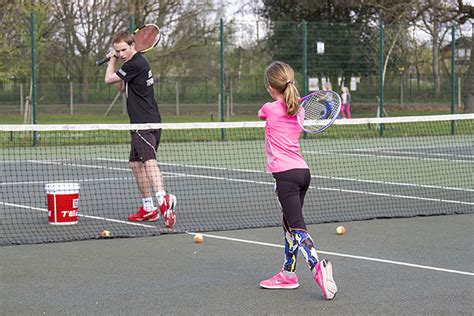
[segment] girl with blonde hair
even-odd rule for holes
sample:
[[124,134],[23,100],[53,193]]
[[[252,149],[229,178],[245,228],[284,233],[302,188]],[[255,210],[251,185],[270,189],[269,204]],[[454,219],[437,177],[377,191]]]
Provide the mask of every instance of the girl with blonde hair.
[[275,102],[265,103],[258,112],[259,119],[266,121],[265,128],[265,146],[267,162],[267,170],[272,173],[275,180],[275,189],[283,216],[282,224],[285,236],[285,261],[280,272],[271,278],[261,282],[260,287],[268,289],[293,289],[299,287],[298,278],[295,272],[298,251],[301,250],[315,281],[322,290],[324,297],[329,300],[333,299],[337,292],[337,288],[332,275],[332,264],[326,259],[319,261],[315,246],[304,221],[302,209],[305,195],[310,185],[311,175],[307,164],[302,156],[299,144],[299,140],[302,130],[297,120],[297,116],[300,115],[299,94],[294,77],[294,70],[286,63],[275,61],[266,68],[264,75],[265,87]]
[[342,118],[348,117],[346,118],[351,119],[350,105],[351,101],[351,96],[347,87],[342,87],[341,90],[342,92],[341,97],[342,101],[341,108],[341,114]]

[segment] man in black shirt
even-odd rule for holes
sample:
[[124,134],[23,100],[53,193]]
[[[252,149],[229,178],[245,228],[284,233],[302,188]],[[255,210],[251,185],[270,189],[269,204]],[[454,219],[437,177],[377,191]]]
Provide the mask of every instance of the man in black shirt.
[[[148,62],[142,54],[136,51],[133,36],[126,32],[118,32],[113,39],[114,52],[110,52],[107,56],[109,59],[104,80],[108,84],[114,84],[120,91],[124,91],[127,99],[127,110],[131,123],[161,123],[161,118],[155,98],[153,89],[154,79]],[[154,206],[151,188],[154,193],[165,221],[165,225],[169,228],[173,227],[176,217],[175,211],[176,199],[174,195],[165,193],[163,179],[156,158],[156,152],[160,143],[161,129],[155,130],[137,130],[131,131],[131,147],[129,163],[138,186],[142,199],[142,204],[136,213],[129,215],[128,220],[133,221],[155,221],[159,218],[160,214]],[[122,67],[115,71],[115,64],[117,59],[121,59]]]

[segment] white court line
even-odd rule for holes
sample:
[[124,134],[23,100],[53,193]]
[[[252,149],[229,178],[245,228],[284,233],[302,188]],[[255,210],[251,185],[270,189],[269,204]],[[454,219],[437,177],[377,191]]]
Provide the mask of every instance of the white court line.
[[132,172],[130,168],[121,168],[105,166],[92,165],[84,164],[71,163],[52,161],[54,160],[28,160],[28,162],[39,164],[59,165],[64,166],[82,167],[86,168],[99,169],[113,170],[124,171],[128,171]]
[[[474,189],[431,185],[416,184],[386,181],[374,180],[361,179],[340,177],[326,176],[317,176],[312,175],[311,178],[322,179],[338,180],[343,181],[358,182],[376,184],[381,184],[412,187],[427,188],[432,189],[451,190],[467,192],[474,192]],[[192,168],[208,170],[217,170],[237,172],[254,173],[267,173],[264,171],[245,169],[236,169],[230,168],[209,166],[195,165],[188,165],[175,163],[171,163],[159,162],[159,165],[170,166],[174,166],[186,168]],[[102,158],[98,158],[97,160],[117,162],[125,162],[127,161],[122,159]]]
[[[383,153],[398,154],[418,155],[425,156],[444,157],[455,158],[474,158],[474,156],[473,155],[451,154],[440,153],[418,152],[397,150],[379,149],[354,149],[352,150],[363,152]],[[337,153],[339,151],[333,151]]]
[[328,151],[324,152],[320,151],[303,151],[303,153],[308,154],[312,154],[335,155],[343,156],[364,157],[369,157],[382,158],[393,159],[408,160],[431,161],[439,161],[453,163],[451,162],[470,163],[474,163],[474,160],[453,159],[435,158],[425,157],[401,156],[397,156],[381,154],[375,154],[377,153],[371,154],[369,153],[365,154],[337,152],[332,152]]
[[[102,220],[107,222],[111,222],[129,225],[142,227],[149,228],[159,229],[159,227],[151,225],[141,224],[143,223],[132,222],[114,219],[104,217],[88,215],[84,214],[78,213],[78,217],[88,218],[89,219]],[[24,205],[5,202],[0,201],[0,205],[8,206],[13,207],[32,210],[36,210],[47,213],[48,211],[47,209],[35,207]]]
[[375,180],[357,179],[341,177],[327,176],[312,176],[312,178],[317,178],[333,180],[347,181],[374,184],[379,184],[390,185],[403,186],[421,188],[435,189],[446,190],[458,191],[469,192],[474,192],[474,189],[465,188],[451,187],[431,185],[414,184],[408,183],[404,183],[387,181]]
[[[354,259],[370,261],[411,267],[424,269],[429,270],[452,273],[466,275],[470,276],[474,276],[474,273],[470,272],[463,271],[450,269],[441,268],[430,266],[397,261],[376,258],[340,253],[317,250],[318,253]],[[282,245],[273,244],[264,242],[254,241],[236,238],[221,236],[200,233],[204,237],[224,240],[264,246],[280,248],[284,248],[284,246]],[[194,235],[198,233],[192,232],[185,232],[190,235]]]
[[[358,179],[339,177],[317,176],[312,176],[312,178],[331,179],[345,181],[361,182],[365,183],[382,184],[415,187],[435,189],[464,191],[474,192],[474,189],[428,185],[395,182],[374,180]],[[211,166],[191,165],[172,163],[168,163],[160,162],[159,165],[172,166],[176,166],[186,168],[192,168],[208,170],[218,170],[251,173],[267,173],[263,171],[244,169],[237,169]],[[61,165],[86,167],[96,168],[100,166],[72,164],[57,162],[53,160],[45,162],[48,164],[57,164]],[[97,160],[102,161],[123,162],[127,162],[126,160],[109,158],[97,158]],[[124,171],[130,171],[130,169],[106,167],[102,166],[101,167],[105,169],[116,169]],[[191,176],[186,174],[168,173],[168,174],[178,176]],[[222,179],[231,181],[231,178],[227,178],[209,177],[209,179]],[[43,163],[40,161],[30,161],[28,162]],[[196,176],[198,177],[205,178],[205,176]],[[166,174],[166,171],[161,173]]]
[[[111,178],[95,178],[89,179],[60,179],[56,180],[28,181],[6,182],[0,182],[0,186],[22,185],[26,185],[43,184],[55,182],[77,182],[81,183],[94,182],[99,182],[122,181],[135,181],[135,179],[130,177],[113,177]],[[170,174],[170,175],[162,173],[164,178],[171,178],[180,177],[183,175],[174,174]]]
[[[134,180],[133,178],[129,177],[113,177],[111,178],[107,178],[85,179],[65,179],[53,180],[56,182],[93,182],[112,181],[119,181],[130,180]],[[53,182],[51,181],[47,181],[41,180],[43,181],[29,181],[7,182],[0,182],[0,186],[21,185],[43,184]]]
[[[355,194],[360,194],[378,196],[425,201],[466,205],[474,205],[474,202],[441,199],[437,198],[428,198],[422,197],[377,192],[354,190],[350,190],[338,188],[330,188],[309,186],[313,189],[328,191],[334,191]],[[231,178],[227,177],[223,177],[199,175],[179,173],[167,173],[167,174],[179,177],[188,177],[206,179],[227,181],[234,182],[269,185],[273,186],[274,182],[257,181],[253,180]],[[35,161],[33,160],[29,162],[39,163],[56,164],[61,165],[76,166],[88,168],[98,168],[120,170],[131,172],[131,169],[120,168],[116,168],[101,166],[74,164],[50,161]],[[167,164],[159,163],[163,166]],[[234,170],[232,169],[224,169],[227,170]],[[104,160],[106,159],[102,158],[100,159]],[[200,168],[204,169],[206,168],[202,167]],[[113,161],[118,161],[114,159]]]
[[345,189],[331,188],[318,187],[315,189],[321,190],[341,192],[347,193],[360,194],[379,196],[395,198],[410,199],[422,201],[427,201],[445,203],[455,204],[468,205],[473,205],[474,207],[474,202],[461,201],[455,200],[449,200],[437,198],[429,198],[414,196],[401,195],[388,193],[372,192],[367,191],[349,190]]
[[[336,256],[362,260],[372,261],[397,265],[413,267],[444,272],[454,273],[474,276],[474,273],[456,270],[428,266],[383,259],[374,258],[340,253],[317,250],[318,253]],[[107,218],[105,217],[93,216],[82,214],[78,214],[78,216],[86,218],[111,222],[154,229],[159,229],[159,227],[140,223],[126,221]],[[268,243],[221,236],[206,234],[201,234],[205,237],[251,244],[267,246],[272,247],[283,248],[285,246]],[[38,210],[44,212],[48,212],[48,209],[34,207],[23,205],[4,202],[0,201],[0,205],[20,208],[25,209]],[[191,232],[184,232],[187,234],[194,235],[197,233]]]

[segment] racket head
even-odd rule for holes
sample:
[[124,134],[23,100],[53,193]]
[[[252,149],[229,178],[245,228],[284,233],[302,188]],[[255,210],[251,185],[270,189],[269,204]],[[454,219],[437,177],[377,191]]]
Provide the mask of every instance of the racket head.
[[340,96],[335,92],[331,90],[318,90],[300,99],[300,109],[298,115],[298,122],[304,131],[311,133],[318,133],[323,131],[330,127],[338,116],[340,111],[342,102]]
[[143,53],[155,47],[159,43],[161,36],[160,30],[157,25],[153,24],[145,24],[139,28],[134,31],[132,35],[133,35],[135,43],[135,49],[138,51]]

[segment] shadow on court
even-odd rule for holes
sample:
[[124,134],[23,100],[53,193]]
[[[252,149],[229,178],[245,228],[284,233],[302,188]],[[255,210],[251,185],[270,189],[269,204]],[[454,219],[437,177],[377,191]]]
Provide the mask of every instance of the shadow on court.
[[473,214],[346,222],[345,236],[336,235],[335,228],[342,223],[310,225],[310,230],[322,258],[326,257],[332,261],[339,291],[334,301],[326,301],[312,278],[300,253],[297,271],[300,279],[300,288],[293,290],[265,290],[258,287],[259,282],[277,273],[283,261],[282,228],[270,228],[224,231],[209,234],[223,239],[206,236],[203,244],[195,244],[191,235],[185,234],[164,235],[155,237],[82,241],[66,243],[0,247],[1,268],[0,305],[1,315],[123,314],[237,315],[254,314],[411,314],[471,314],[474,309],[474,247],[472,242],[474,219]]

